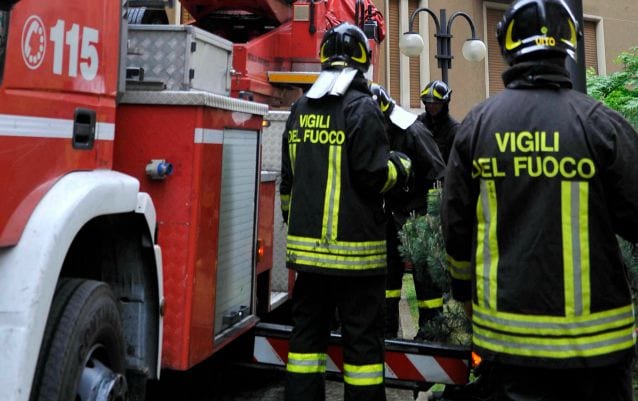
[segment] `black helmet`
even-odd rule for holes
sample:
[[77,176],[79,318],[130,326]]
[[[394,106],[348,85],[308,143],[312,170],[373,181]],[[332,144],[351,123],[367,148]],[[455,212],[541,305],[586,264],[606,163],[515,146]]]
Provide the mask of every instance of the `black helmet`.
[[440,102],[449,103],[451,94],[452,92],[448,85],[444,82],[439,80],[434,80],[427,84],[420,94],[423,104],[436,102]]
[[563,0],[517,0],[505,12],[502,19],[497,25],[497,37],[503,56],[510,65],[523,60],[532,59],[569,56],[575,59],[575,54],[578,38],[583,34],[572,12]]
[[343,23],[328,30],[323,37],[320,49],[320,58],[322,70],[333,69],[339,69],[347,67],[355,68],[365,73],[369,69],[371,53],[367,38],[362,30],[356,26],[349,23]]
[[373,99],[379,106],[385,117],[388,119],[392,112],[395,107],[395,102],[390,96],[387,92],[384,87],[376,83],[371,83],[369,87],[372,94]]

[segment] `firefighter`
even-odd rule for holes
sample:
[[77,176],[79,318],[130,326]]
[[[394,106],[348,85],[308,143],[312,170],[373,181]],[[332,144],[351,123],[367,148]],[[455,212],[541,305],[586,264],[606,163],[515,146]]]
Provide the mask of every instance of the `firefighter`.
[[419,119],[432,134],[436,142],[443,157],[444,162],[447,162],[454,138],[459,126],[459,122],[452,117],[449,112],[449,105],[452,91],[445,82],[439,80],[435,80],[428,83],[421,93],[421,99],[425,107],[425,111],[419,115]]
[[453,282],[453,296],[462,301],[472,300],[473,343],[477,353],[494,367],[491,373],[496,400],[632,400],[631,366],[634,355],[635,333],[632,297],[616,234],[635,244],[638,240],[638,134],[620,115],[586,95],[573,90],[565,64],[567,57],[574,57],[581,30],[572,12],[562,0],[517,0],[508,7],[496,29],[502,54],[511,67],[502,75],[506,89],[472,109],[462,123],[452,149],[445,177],[442,205],[442,224]]
[[[417,119],[417,115],[409,112],[397,105],[382,86],[374,83],[369,86],[373,96],[384,115],[391,149],[407,155],[412,161],[412,178],[408,186],[402,188],[396,187],[386,193],[386,210],[390,216],[388,223],[387,238],[388,272],[386,290],[386,315],[385,338],[397,338],[399,323],[399,306],[404,268],[404,264],[398,248],[400,244],[398,233],[410,215],[421,216],[427,213],[427,193],[441,177],[445,166],[436,143],[430,132]],[[426,266],[414,266],[414,284],[417,298],[419,315],[419,328],[415,340],[427,340],[425,324],[441,312],[443,302],[441,289],[434,283]]]
[[327,31],[321,42],[320,55],[322,70],[313,86],[292,106],[283,137],[282,150],[282,177],[280,188],[283,216],[288,225],[287,242],[287,267],[297,272],[292,301],[293,329],[290,340],[285,390],[285,401],[320,401],[325,399],[325,375],[327,360],[327,345],[331,325],[336,309],[340,320],[343,348],[344,400],[385,401],[383,317],[386,267],[386,219],[383,208],[383,194],[395,185],[405,185],[409,177],[411,160],[403,155],[391,153],[384,129],[383,115],[372,99],[364,74],[370,65],[370,51],[365,33],[354,25],[343,23]]

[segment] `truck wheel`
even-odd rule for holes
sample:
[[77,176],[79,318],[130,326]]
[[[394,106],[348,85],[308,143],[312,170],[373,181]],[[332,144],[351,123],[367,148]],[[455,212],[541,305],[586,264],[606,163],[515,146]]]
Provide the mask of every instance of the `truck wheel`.
[[31,400],[44,401],[62,401],[66,400],[87,401],[124,401],[128,399],[125,375],[124,344],[121,319],[116,301],[108,285],[102,282],[90,280],[63,279],[58,286],[53,301],[42,344]]

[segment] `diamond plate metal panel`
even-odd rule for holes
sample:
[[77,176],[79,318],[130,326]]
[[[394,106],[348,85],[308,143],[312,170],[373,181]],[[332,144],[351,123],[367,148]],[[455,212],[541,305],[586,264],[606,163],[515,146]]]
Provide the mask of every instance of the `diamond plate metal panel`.
[[264,128],[262,134],[262,168],[266,170],[277,172],[277,178],[275,200],[274,230],[273,237],[273,268],[271,274],[271,289],[275,292],[288,292],[288,270],[285,266],[286,238],[287,228],[283,222],[280,210],[280,200],[279,189],[281,165],[281,156],[282,136],[289,113],[289,111],[270,111],[263,119],[269,121],[270,125]]
[[128,32],[129,46],[127,54],[127,67],[140,67],[144,69],[145,80],[165,82],[167,90],[183,90],[196,89],[224,95],[228,95],[230,90],[230,73],[232,66],[232,43],[218,36],[192,26],[156,25],[131,25]]

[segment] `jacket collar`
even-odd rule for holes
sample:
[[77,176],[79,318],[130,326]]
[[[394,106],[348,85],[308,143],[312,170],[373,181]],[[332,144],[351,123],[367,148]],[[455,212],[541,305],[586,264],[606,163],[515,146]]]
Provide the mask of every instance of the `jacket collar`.
[[538,61],[529,61],[516,64],[504,72],[502,76],[505,87],[512,89],[537,88],[549,88],[553,89],[568,88],[572,88],[572,83],[568,71],[559,63],[551,61],[546,62]]

